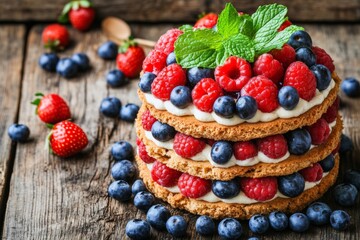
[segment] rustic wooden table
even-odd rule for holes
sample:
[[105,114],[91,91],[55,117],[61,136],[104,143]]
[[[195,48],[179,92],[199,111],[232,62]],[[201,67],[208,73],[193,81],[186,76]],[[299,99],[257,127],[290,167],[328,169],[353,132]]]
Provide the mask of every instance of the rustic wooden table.
[[[122,88],[113,89],[106,86],[105,75],[110,69],[115,68],[115,62],[101,60],[96,53],[97,47],[106,40],[99,29],[84,34],[71,30],[72,46],[60,56],[68,56],[75,52],[85,52],[91,58],[92,70],[72,80],[66,80],[53,73],[46,73],[38,67],[37,61],[43,50],[41,43],[42,26],[37,25],[29,29],[20,25],[0,25],[0,116],[0,231],[3,239],[125,239],[125,226],[128,220],[134,218],[145,218],[145,214],[137,210],[132,203],[121,203],[107,197],[107,187],[112,180],[109,171],[113,162],[108,152],[111,144],[121,139],[135,143],[135,125],[116,120],[105,118],[98,113],[100,102],[106,96],[117,96],[124,104],[129,102],[140,103],[136,95],[137,80]],[[76,122],[85,129],[91,140],[91,145],[87,153],[64,161],[44,151],[44,142],[49,130],[42,124],[34,114],[34,108],[30,103],[34,97],[34,93],[39,91],[45,93],[55,92],[64,97],[69,104]],[[351,76],[360,77],[359,58],[360,24],[340,25],[305,25],[306,30],[310,32],[315,44],[324,47],[334,58],[338,74],[342,77]],[[312,226],[308,232],[301,234],[286,231],[281,233],[269,232],[260,239],[360,239],[360,206],[345,209],[352,215],[352,225],[348,231],[340,232],[333,230],[328,226],[322,227]],[[344,105],[341,111],[344,119],[345,132],[354,140],[355,150],[352,155],[342,157],[340,182],[345,168],[360,168],[357,159],[360,153],[360,99],[350,99],[341,95]],[[7,135],[7,127],[14,122],[26,123],[31,129],[31,141],[24,144],[11,143]],[[149,25],[132,24],[132,28],[136,36],[155,40],[171,26],[166,24]],[[184,215],[189,222],[187,237],[193,239],[201,239],[194,231],[196,216],[175,210],[171,212]],[[330,191],[323,199],[335,209],[343,209],[334,203]],[[171,239],[169,234],[152,231],[153,239]],[[245,236],[250,236],[244,220]]]

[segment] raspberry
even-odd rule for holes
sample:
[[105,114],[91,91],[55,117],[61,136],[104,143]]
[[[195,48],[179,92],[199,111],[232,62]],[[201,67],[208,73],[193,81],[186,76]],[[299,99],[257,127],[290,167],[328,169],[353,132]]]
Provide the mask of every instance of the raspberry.
[[152,116],[149,110],[147,110],[142,114],[141,118],[142,124],[143,129],[147,131],[151,131],[151,128],[155,121],[156,123],[157,119]]
[[185,196],[191,198],[198,198],[203,196],[209,192],[211,191],[211,185],[212,187],[211,181],[187,174],[188,173],[183,173],[180,177],[178,181],[178,186],[180,190],[181,193]]
[[186,81],[186,76],[185,72],[181,67],[180,65],[176,64],[171,64],[162,70],[154,80],[152,84],[151,85],[151,91],[154,96],[162,100],[169,100],[171,92],[176,86],[185,85]]
[[281,135],[274,135],[259,139],[258,142],[258,146],[259,150],[267,156],[274,159],[277,159],[282,157],[287,153],[288,149],[287,142],[284,136],[280,134]]
[[315,182],[320,181],[323,175],[323,170],[320,164],[319,163],[315,163],[313,166],[309,167],[306,168],[299,171],[300,174],[304,177],[305,181],[311,182]]
[[337,97],[333,104],[328,108],[327,112],[323,114],[322,118],[323,118],[329,123],[331,123],[336,120],[340,103],[339,97]]
[[174,44],[178,37],[183,33],[181,30],[175,28],[169,30],[164,34],[160,37],[154,48],[160,51],[161,51],[167,55],[174,51]]
[[294,49],[290,45],[286,44],[284,44],[282,48],[283,49],[275,49],[270,51],[270,54],[283,65],[284,69],[286,69],[291,63],[296,61],[296,53]]
[[255,144],[253,142],[249,141],[245,141],[243,142],[236,142],[233,146],[234,155],[237,160],[245,160],[257,156],[257,148]]
[[203,141],[181,133],[177,133],[175,136],[174,141],[173,148],[176,153],[182,157],[186,158],[190,158],[201,152],[205,147],[206,143]]
[[215,101],[218,97],[223,95],[223,93],[221,87],[219,86],[217,82],[210,78],[204,78],[197,83],[192,91],[192,96],[194,105],[200,110],[206,112],[212,112],[213,108],[213,105]]
[[262,178],[241,178],[240,181],[240,185],[242,190],[245,194],[248,197],[255,200],[260,201],[265,201],[269,200],[273,198],[277,192],[277,181],[276,177],[264,177]]
[[161,51],[157,50],[158,49],[153,49],[148,55],[145,59],[142,67],[144,72],[149,72],[153,73],[157,75],[162,69],[166,67],[167,64],[166,63],[167,55]]
[[272,55],[270,54],[261,54],[255,62],[253,67],[254,75],[263,75],[271,80],[276,84],[278,84],[282,79],[284,74],[284,70],[282,65],[278,60],[274,59]]
[[223,65],[216,67],[215,72],[215,79],[224,90],[229,92],[240,91],[243,87],[250,79],[252,75],[251,65],[245,60],[239,57],[231,56],[225,61]]
[[326,121],[326,120],[322,118],[317,121],[317,122],[310,126],[306,127],[311,136],[312,142],[312,144],[317,145],[324,143],[328,138],[330,134],[330,129],[329,125]]
[[313,46],[312,49],[313,52],[316,56],[316,62],[317,64],[321,64],[325,66],[332,72],[335,70],[335,67],[333,63],[333,59],[327,54],[325,50],[319,47]]
[[157,160],[153,158],[148,155],[145,144],[139,139],[136,140],[136,141],[138,148],[138,152],[139,156],[144,162],[148,164],[151,163],[155,162]]
[[305,63],[298,61],[297,61],[293,63],[286,69],[283,86],[291,86],[295,88],[298,92],[300,97],[307,101],[309,101],[315,96],[316,92],[316,80],[314,75],[311,71],[305,64]]
[[213,28],[216,24],[218,19],[218,15],[214,13],[209,13],[198,19],[194,26],[195,29],[204,28]]
[[336,148],[332,151],[333,156],[334,155],[338,153],[340,148],[340,143],[339,143]]
[[289,20],[285,20],[287,21],[284,21],[282,25],[279,27],[278,32],[282,31],[286,28],[292,25],[292,24]]
[[172,169],[161,163],[157,161],[156,160],[151,171],[151,173],[152,179],[160,185],[166,187],[171,187],[176,185],[178,180],[182,173],[176,170]]
[[241,91],[241,96],[249,96],[253,97],[256,101],[258,106],[258,109],[262,111],[263,112],[270,112],[274,111],[279,105],[278,100],[277,94],[278,96],[278,90],[276,86],[271,80],[264,76],[260,75],[250,79],[250,81],[245,85]]

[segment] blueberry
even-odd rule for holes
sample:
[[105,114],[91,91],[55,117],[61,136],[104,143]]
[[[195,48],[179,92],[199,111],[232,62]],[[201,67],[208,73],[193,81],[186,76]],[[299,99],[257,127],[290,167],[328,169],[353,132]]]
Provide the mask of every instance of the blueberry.
[[118,114],[120,110],[121,106],[121,102],[118,98],[114,97],[107,97],[102,100],[100,107],[100,111],[104,116],[109,117],[116,117]]
[[158,121],[155,121],[151,128],[151,132],[154,138],[159,141],[164,142],[168,141],[174,138],[174,137],[176,133],[175,129],[169,125],[165,123],[162,123]]
[[299,48],[300,47],[307,47],[311,48],[312,46],[312,40],[309,34],[306,32],[302,30],[294,32],[292,35],[291,34],[289,41],[288,39],[288,44],[294,48],[295,49]]
[[189,81],[191,86],[194,87],[201,79],[206,78],[213,78],[214,80],[214,71],[211,69],[195,67],[188,70],[187,75],[188,81]]
[[289,132],[285,135],[287,140],[288,145],[288,149],[291,154],[297,155],[301,155],[305,153],[310,149],[311,145],[311,136],[307,130],[303,129],[298,129]]
[[109,71],[106,76],[106,80],[108,85],[109,85],[112,87],[119,87],[124,85],[129,82],[123,73],[123,72],[117,69],[116,69]]
[[38,63],[41,68],[47,71],[54,72],[56,71],[56,66],[59,60],[59,57],[54,53],[45,53],[40,56]]
[[283,108],[287,110],[291,110],[295,108],[297,105],[299,101],[299,96],[298,92],[294,87],[288,86],[283,86],[279,91],[278,95],[278,99],[279,103]]
[[345,78],[341,84],[341,90],[349,97],[356,97],[360,96],[360,84],[358,80],[354,78],[350,77],[351,78]]
[[299,195],[304,191],[305,185],[305,181],[303,177],[300,173],[296,172],[294,173],[289,175],[283,176],[279,176],[278,179],[278,188],[280,192],[286,196],[291,197],[295,197]]
[[121,108],[119,115],[120,119],[129,122],[134,122],[138,113],[139,109],[140,109],[138,105],[130,103],[129,103],[122,107]]
[[218,164],[225,164],[230,161],[231,158],[233,154],[232,144],[226,141],[218,141],[213,144],[213,145],[211,149],[211,157],[214,162]]
[[247,239],[249,240],[261,240],[257,237],[251,237],[249,238]]
[[126,181],[122,180],[118,180],[111,183],[108,188],[108,192],[109,196],[117,200],[122,202],[126,201],[130,199],[132,194],[130,186]]
[[187,224],[185,220],[182,216],[176,215],[169,218],[166,223],[166,228],[167,230],[172,236],[177,237],[182,237],[186,235]]
[[71,78],[75,77],[78,73],[79,69],[78,65],[71,59],[69,58],[62,58],[64,59],[60,59],[56,67],[56,72],[65,78]]
[[111,60],[112,60],[116,59],[118,52],[118,47],[114,42],[108,41],[104,43],[99,47],[97,52],[100,57],[104,59]]
[[8,129],[8,135],[11,139],[12,140],[18,142],[24,142],[29,138],[30,132],[29,128],[26,125],[22,124],[12,124]]
[[352,169],[348,169],[345,174],[344,179],[345,182],[353,185],[358,189],[356,190],[360,190],[360,171]]
[[310,222],[316,225],[324,225],[328,223],[329,223],[329,219],[332,211],[331,211],[330,207],[326,204],[321,202],[314,202],[316,203],[312,203],[307,209],[306,214]]
[[333,169],[333,168],[335,164],[335,158],[333,154],[331,154],[326,157],[326,158],[319,162],[319,163],[321,166],[324,172],[328,172]]
[[288,218],[286,214],[282,212],[278,211],[274,211],[276,212],[271,212],[269,216],[269,221],[270,225],[273,229],[277,231],[281,231],[285,230],[288,226]]
[[118,141],[120,142],[115,142],[112,146],[111,150],[111,154],[114,158],[116,161],[128,159],[126,160],[132,160],[134,155],[133,156],[133,151],[134,151],[132,146],[129,142],[123,141]]
[[151,92],[151,85],[154,80],[156,77],[156,75],[150,72],[146,72],[141,76],[140,80],[139,84],[138,84],[141,91],[147,93]]
[[80,71],[84,71],[88,69],[89,69],[90,65],[89,63],[90,61],[87,55],[83,53],[76,53],[71,56],[71,59],[77,64]]
[[139,192],[143,191],[147,191],[146,187],[144,183],[141,179],[137,179],[136,182],[135,180],[132,186],[132,194],[135,195]]
[[291,215],[289,219],[289,228],[295,232],[305,232],[307,229],[308,231],[309,225],[310,225],[309,220],[305,214],[301,213],[295,213]]
[[269,228],[270,224],[269,225],[269,221],[267,217],[260,214],[256,214],[251,217],[249,221],[249,227],[251,231],[257,234],[262,234],[266,232]]
[[184,86],[176,86],[171,92],[170,99],[171,103],[177,107],[182,109],[185,108],[192,102],[191,91],[188,87]]
[[352,140],[346,135],[344,134],[341,135],[340,147],[339,151],[340,153],[344,153],[352,151],[354,147],[353,144]]
[[167,65],[171,65],[172,64],[177,63],[175,54],[176,53],[172,52],[167,56],[166,63]]
[[133,179],[136,174],[136,168],[134,164],[128,160],[120,160],[122,161],[115,162],[111,169],[111,173],[112,177],[116,180],[122,180],[129,181]]
[[316,57],[315,55],[310,48],[305,47],[301,47],[296,50],[296,60],[303,62],[309,67],[312,67],[316,62]]
[[232,198],[236,196],[240,193],[240,185],[237,179],[233,179],[229,181],[225,181],[215,180],[212,182],[212,190],[214,194],[218,197],[223,199],[227,199]]
[[150,227],[149,223],[143,220],[139,219],[134,219],[132,220],[131,220],[127,223],[125,232],[128,237],[135,240],[141,240],[145,239],[150,238]]
[[337,203],[342,206],[351,206],[355,205],[357,199],[358,193],[358,192],[357,188],[353,185],[348,183],[343,183],[345,184],[339,184],[334,188],[333,193],[334,198]]
[[158,205],[153,205],[148,211],[146,217],[147,220],[152,227],[158,230],[165,230],[166,228],[166,223],[169,218],[170,218],[171,214],[169,210],[162,205],[160,204],[156,204]]
[[232,97],[226,96],[222,96],[218,98],[217,98],[213,106],[213,109],[216,114],[220,116],[225,118],[229,118],[233,117],[234,114],[236,109],[236,105],[234,100]]
[[320,91],[325,90],[330,84],[332,78],[330,70],[325,66],[320,64],[315,64],[317,65],[314,65],[310,68],[316,79],[317,85],[317,89]]
[[330,216],[330,223],[333,228],[337,230],[344,230],[348,228],[350,224],[350,217],[348,213],[342,210],[335,210]]
[[154,204],[155,200],[155,198],[152,193],[145,191],[141,191],[136,194],[134,198],[134,203],[135,207],[136,207],[141,210],[145,212],[147,212],[150,207]]
[[238,99],[236,103],[236,111],[239,117],[246,120],[250,119],[254,117],[257,111],[257,105],[256,101],[253,97],[249,96],[243,96]]
[[201,216],[197,218],[195,228],[196,228],[196,232],[204,236],[210,236],[214,234],[216,230],[216,227],[214,222],[210,217],[206,216]]
[[219,223],[218,228],[218,233],[221,238],[221,239],[228,240],[233,240],[238,239],[241,237],[243,230],[241,225],[240,222],[235,219],[231,218],[225,218]]

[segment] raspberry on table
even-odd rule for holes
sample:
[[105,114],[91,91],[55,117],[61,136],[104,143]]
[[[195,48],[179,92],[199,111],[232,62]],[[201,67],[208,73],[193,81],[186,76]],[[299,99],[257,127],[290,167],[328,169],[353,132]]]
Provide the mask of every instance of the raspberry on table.
[[215,79],[224,90],[229,92],[233,92],[240,91],[243,87],[250,79],[252,76],[252,72],[251,65],[244,59],[235,56],[231,56],[225,61],[223,65],[216,67],[215,72]]
[[258,154],[257,147],[252,141],[240,141],[233,144],[233,151],[234,155],[237,160],[244,160],[255,157]]
[[286,69],[291,63],[296,61],[296,53],[294,49],[288,44],[284,44],[282,48],[280,49],[275,49],[270,51],[270,54],[277,60],[281,63],[282,63],[284,69]]
[[279,84],[283,77],[284,73],[284,69],[281,63],[272,56],[271,54],[266,53],[261,55],[260,55],[255,62],[253,68],[254,75],[263,75],[271,80],[276,84]]
[[324,143],[328,138],[330,134],[330,129],[329,125],[326,121],[326,120],[322,118],[317,121],[317,122],[310,126],[305,127],[310,134],[311,136],[311,143],[315,145],[318,145]]
[[176,185],[178,181],[178,180],[182,173],[174,169],[168,167],[164,164],[160,163],[159,161],[155,161],[152,168],[151,173],[152,179],[160,185],[166,187],[172,187]]
[[154,162],[157,160],[154,158],[149,156],[147,152],[145,144],[138,138],[136,141],[136,143],[138,147],[138,152],[139,156],[145,163],[149,164]]
[[176,64],[171,64],[163,69],[156,77],[151,85],[151,91],[154,96],[162,100],[169,100],[170,98],[171,92],[176,86],[180,86],[185,85],[186,81],[186,76],[185,72],[181,67],[180,65]]
[[273,198],[277,192],[277,181],[276,177],[265,177],[261,178],[241,178],[240,181],[240,185],[242,190],[248,198],[254,199],[258,201],[265,201],[269,200]]
[[319,163],[315,163],[313,166],[309,167],[306,168],[299,171],[300,174],[304,177],[305,181],[311,182],[315,182],[320,181],[323,175],[323,170],[320,164]]
[[148,55],[145,59],[142,67],[144,72],[150,72],[156,75],[164,68],[167,66],[166,60],[167,58],[167,54],[159,50],[155,49],[153,49]]
[[180,30],[176,28],[168,30],[165,34],[164,34],[160,37],[156,44],[154,48],[157,50],[161,51],[167,55],[174,51],[174,44],[177,39],[183,32]]
[[158,120],[152,116],[149,110],[144,111],[141,117],[142,125],[143,129],[147,131],[151,131],[151,128],[153,124]]
[[329,123],[331,123],[336,120],[339,108],[340,102],[339,97],[337,97],[333,104],[328,108],[327,112],[323,114],[322,118],[326,120]]
[[262,75],[260,75],[250,79],[250,81],[245,85],[241,91],[241,96],[249,96],[253,97],[256,101],[258,106],[258,109],[263,112],[271,112],[275,110],[279,105],[277,96],[278,94],[278,90],[276,86],[271,80],[266,77]]
[[288,151],[287,141],[286,140],[284,136],[280,134],[276,135],[274,135],[259,139],[258,142],[258,146],[259,150],[267,156],[271,158],[276,159],[283,157]]
[[175,136],[174,141],[173,148],[176,153],[182,157],[186,158],[190,158],[201,152],[205,147],[206,143],[200,139],[194,138],[192,136],[186,135],[182,133],[177,133]]
[[333,59],[327,53],[325,50],[319,47],[313,45],[312,50],[316,57],[316,62],[317,64],[321,64],[325,66],[332,72],[335,70],[335,66],[333,63]]
[[178,186],[180,190],[181,193],[185,196],[191,198],[198,198],[203,196],[209,192],[211,191],[212,184],[210,180],[203,179],[195,176],[190,175],[186,173],[183,173],[180,177],[178,181]]
[[206,112],[212,112],[213,108],[213,105],[217,98],[223,95],[222,89],[221,88],[217,82],[210,78],[205,78],[198,82],[192,91],[192,96],[194,105],[200,110]]
[[311,71],[305,64],[305,63],[299,61],[295,61],[297,62],[292,63],[287,69],[285,73],[283,86],[291,86],[295,88],[298,92],[300,97],[301,98],[307,101],[309,101],[315,96],[316,92],[316,80],[314,75]]

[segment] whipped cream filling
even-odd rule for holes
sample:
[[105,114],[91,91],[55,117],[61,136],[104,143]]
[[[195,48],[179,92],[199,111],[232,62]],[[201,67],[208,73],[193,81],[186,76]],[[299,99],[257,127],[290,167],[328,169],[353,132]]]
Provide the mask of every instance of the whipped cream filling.
[[280,106],[277,109],[270,113],[265,113],[258,110],[257,111],[254,117],[248,120],[241,119],[239,116],[235,115],[231,118],[226,118],[216,115],[215,112],[210,113],[201,111],[192,104],[185,108],[181,109],[172,104],[169,100],[165,101],[161,100],[157,98],[153,95],[149,93],[144,93],[147,102],[152,105],[159,110],[165,110],[176,116],[181,116],[192,115],[198,120],[202,122],[216,122],[222,125],[228,126],[232,126],[240,124],[244,122],[254,123],[259,122],[269,122],[274,120],[278,118],[289,118],[296,117],[304,113],[313,107],[322,103],[329,93],[335,86],[335,81],[331,80],[330,84],[327,89],[322,91],[316,90],[316,94],[314,98],[309,101],[300,98],[298,105],[292,110],[287,110]]

